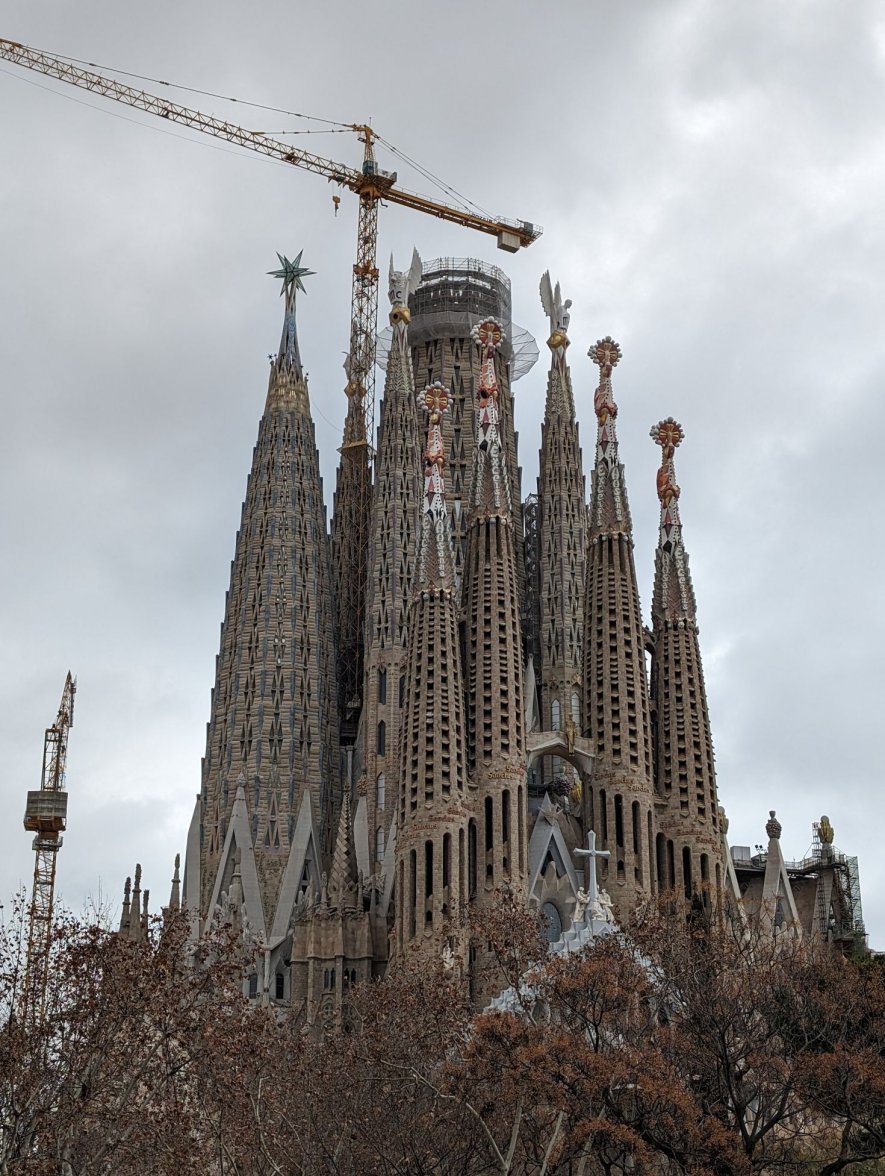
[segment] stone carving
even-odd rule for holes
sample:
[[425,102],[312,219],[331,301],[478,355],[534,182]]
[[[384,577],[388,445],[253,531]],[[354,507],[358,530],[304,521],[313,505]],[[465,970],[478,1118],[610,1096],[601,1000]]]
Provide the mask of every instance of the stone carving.
[[411,264],[408,271],[399,271],[394,269],[394,262],[392,253],[390,259],[388,294],[391,305],[395,310],[405,310],[407,314],[398,316],[404,321],[408,323],[408,295],[416,289],[421,280],[422,272],[422,262],[417,250],[413,249]]
[[579,923],[585,920],[587,908],[598,904],[591,904],[591,897],[588,891],[579,886],[576,896],[574,914],[573,918],[575,923]]
[[549,271],[546,271],[540,281],[540,293],[542,305],[550,321],[550,337],[547,344],[553,349],[567,346],[569,341],[567,332],[570,320],[569,309],[573,303],[570,299],[562,300],[559,281],[553,288]]
[[775,810],[770,810],[769,815],[769,819],[765,826],[767,835],[771,839],[779,839],[782,831],[782,827],[780,822],[776,818]]
[[590,913],[592,919],[606,923],[614,923],[613,905],[611,898],[606,889],[602,888],[599,892],[596,900],[591,904]]

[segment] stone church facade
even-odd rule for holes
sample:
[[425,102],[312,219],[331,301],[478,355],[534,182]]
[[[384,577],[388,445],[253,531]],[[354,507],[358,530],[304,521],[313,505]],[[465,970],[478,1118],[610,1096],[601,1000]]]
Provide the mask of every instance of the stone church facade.
[[[200,789],[189,831],[183,881],[173,886],[173,905],[186,905],[196,933],[220,918],[239,926],[256,962],[247,987],[256,1000],[297,1004],[312,1024],[332,1021],[349,986],[384,971],[414,949],[440,955],[471,984],[476,952],[465,931],[463,910],[493,906],[505,888],[546,914],[552,939],[568,931],[586,886],[604,888],[620,921],[644,900],[669,890],[740,919],[775,912],[781,926],[828,936],[845,904],[844,872],[823,861],[802,876],[815,893],[797,906],[774,815],[767,858],[734,864],[718,797],[694,593],[683,538],[675,460],[683,429],[669,417],[651,429],[662,456],[656,484],[660,515],[650,627],[643,625],[635,570],[631,516],[617,434],[618,405],[613,382],[622,349],[607,337],[588,353],[597,370],[589,503],[568,357],[570,306],[546,274],[541,284],[550,358],[536,494],[521,502],[512,386],[537,349],[510,319],[510,284],[501,270],[472,261],[420,262],[416,254],[408,272],[390,271],[390,329],[380,340],[386,373],[372,480],[360,492],[348,446],[355,427],[348,412],[333,523],[327,523],[309,395],[298,339],[296,299],[306,269],[281,257],[285,317],[248,480],[225,606]],[[349,516],[368,512],[365,588],[348,581]],[[592,831],[599,855],[574,858]],[[338,679],[360,665],[361,690]],[[359,633],[359,657],[340,655]],[[360,618],[343,615],[358,598]]]

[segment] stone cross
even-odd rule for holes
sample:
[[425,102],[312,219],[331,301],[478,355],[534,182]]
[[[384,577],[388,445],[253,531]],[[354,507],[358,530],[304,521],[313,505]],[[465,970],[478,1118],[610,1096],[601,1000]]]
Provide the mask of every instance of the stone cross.
[[596,837],[594,829],[587,832],[587,849],[580,848],[573,851],[574,856],[589,858],[589,879],[587,892],[589,896],[589,904],[591,908],[598,900],[598,891],[596,873],[596,858],[607,859],[611,856],[609,851],[596,849]]

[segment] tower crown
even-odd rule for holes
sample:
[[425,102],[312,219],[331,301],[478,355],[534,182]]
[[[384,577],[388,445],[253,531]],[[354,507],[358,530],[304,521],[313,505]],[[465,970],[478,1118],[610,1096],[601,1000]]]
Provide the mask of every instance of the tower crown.
[[680,489],[676,481],[674,456],[676,449],[684,440],[684,431],[678,422],[669,417],[655,425],[650,431],[651,439],[661,447],[661,462],[656,479],[657,494],[660,502],[660,521],[656,577],[653,604],[653,617],[675,622],[696,624],[696,605],[688,565],[688,558],[683,543],[679,505]]
[[267,273],[282,280],[281,296],[285,298],[284,321],[278,353],[272,364],[268,396],[268,406],[293,406],[305,413],[309,412],[306,381],[302,366],[298,342],[296,318],[296,296],[298,291],[305,292],[301,278],[314,273],[300,265],[303,249],[293,261],[277,253],[281,268]]
[[441,423],[443,414],[448,410],[450,392],[438,381],[424,389],[418,399],[428,416],[427,441],[424,456],[424,493],[416,581],[416,591],[421,592],[438,590],[453,593],[455,589],[455,563],[449,517],[446,505],[444,476],[445,452]]
[[600,534],[632,534],[632,523],[620,461],[615,421],[619,411],[612,392],[611,373],[622,357],[620,346],[608,336],[598,341],[587,353],[600,370],[600,381],[594,397],[594,408],[598,425],[595,469],[594,470],[590,537],[594,538]]
[[481,358],[480,379],[475,410],[476,448],[471,503],[474,518],[496,516],[510,518],[512,507],[509,482],[501,441],[499,397],[499,390],[495,368],[495,353],[504,341],[503,325],[493,317],[476,324],[471,331],[471,336],[480,350]]

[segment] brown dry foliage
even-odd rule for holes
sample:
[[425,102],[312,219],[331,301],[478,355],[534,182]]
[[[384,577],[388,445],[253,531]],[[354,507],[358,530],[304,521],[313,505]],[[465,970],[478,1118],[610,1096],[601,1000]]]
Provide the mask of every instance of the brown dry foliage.
[[238,1173],[247,1174],[477,1173],[802,1173],[871,1172],[885,1152],[885,985],[879,965],[819,955],[791,942],[742,937],[664,909],[649,911],[626,933],[601,938],[584,954],[545,959],[538,924],[506,897],[497,913],[472,929],[489,983],[524,983],[519,1013],[473,1015],[457,975],[417,953],[385,980],[354,988],[341,1027],[320,1042],[306,1033],[297,1013],[251,1007],[242,994],[243,961],[232,940],[215,938],[192,955],[182,917],[137,945],[65,916],[57,926],[46,1018],[42,1024],[24,1023],[15,1014],[21,982],[23,904],[0,936],[0,1173]]

